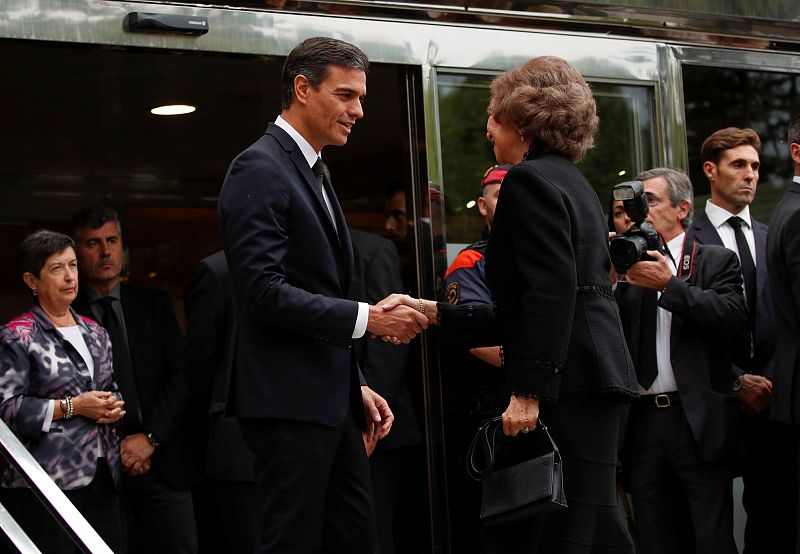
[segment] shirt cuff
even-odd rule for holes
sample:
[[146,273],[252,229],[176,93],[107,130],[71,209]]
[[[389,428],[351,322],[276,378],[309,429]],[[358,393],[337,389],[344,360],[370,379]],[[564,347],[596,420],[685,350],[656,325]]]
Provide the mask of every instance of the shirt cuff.
[[52,400],[48,405],[44,420],[42,427],[42,432],[48,433],[52,424],[55,407],[56,400]]
[[358,313],[352,337],[354,339],[358,339],[364,336],[366,332],[369,314],[369,304],[362,302],[358,302]]

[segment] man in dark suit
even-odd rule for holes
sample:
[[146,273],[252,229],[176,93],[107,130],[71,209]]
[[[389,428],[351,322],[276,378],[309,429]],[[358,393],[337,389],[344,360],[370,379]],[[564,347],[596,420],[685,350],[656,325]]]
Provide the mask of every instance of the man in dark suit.
[[[420,519],[419,506],[407,506],[403,503],[416,497],[409,493],[421,487],[421,483],[408,481],[413,474],[411,469],[419,459],[424,459],[420,446],[421,438],[418,421],[406,384],[409,355],[409,345],[396,345],[364,337],[354,342],[355,356],[366,380],[377,393],[383,396],[392,408],[395,417],[391,434],[380,442],[367,440],[368,450],[374,449],[370,457],[370,463],[377,519],[378,542],[381,554],[392,554],[395,550],[395,528],[399,525],[401,531],[415,526]],[[350,299],[370,303],[378,303],[393,292],[403,289],[399,258],[394,243],[377,235],[350,228],[354,254],[354,272],[347,295]]]
[[245,440],[256,456],[257,504],[262,527],[260,552],[372,552],[375,547],[374,513],[368,462],[360,428],[382,437],[387,434],[394,418],[385,400],[365,385],[353,354],[352,341],[366,333],[409,341],[427,325],[427,318],[410,307],[398,312],[345,299],[352,275],[353,255],[350,237],[336,195],[322,171],[320,152],[327,145],[345,145],[355,123],[363,116],[361,103],[366,92],[367,57],[356,47],[338,40],[318,37],[301,42],[288,56],[282,72],[282,113],[262,137],[232,161],[220,194],[219,210],[222,239],[237,294],[238,335],[228,410],[239,418]]
[[257,551],[258,539],[255,509],[255,495],[254,456],[245,443],[237,419],[225,414],[236,336],[236,319],[233,287],[224,253],[219,251],[203,259],[200,263],[194,280],[184,295],[188,322],[185,344],[189,370],[187,377],[191,394],[190,411],[192,428],[196,431],[193,441],[193,451],[203,478],[196,483],[192,491],[197,521],[201,552],[235,552],[239,554],[251,554]]
[[[693,542],[698,552],[737,553],[733,537],[732,462],[739,453],[738,409],[733,387],[730,352],[735,345],[747,340],[747,316],[737,255],[721,247],[700,245],[684,237],[692,212],[693,191],[687,175],[661,167],[640,174],[649,207],[648,219],[662,237],[666,254],[648,251],[653,260],[637,262],[617,285],[616,292],[626,336],[640,385],[641,397],[630,414],[626,463],[640,542],[646,553],[684,552]],[[694,534],[694,538],[685,536],[681,513],[688,503]]]
[[123,500],[134,525],[128,532],[129,552],[197,552],[197,541],[190,487],[189,451],[183,427],[188,396],[185,377],[186,365],[182,335],[174,314],[169,296],[164,292],[144,289],[121,282],[123,247],[120,222],[115,211],[104,206],[85,210],[75,215],[72,225],[78,259],[81,287],[73,306],[77,312],[99,321],[108,331],[112,343],[115,379],[126,402],[127,413],[123,421],[122,464],[126,477],[123,483]]
[[743,431],[748,453],[741,467],[744,484],[743,504],[747,514],[745,534],[745,553],[786,552],[786,543],[780,540],[788,534],[775,530],[792,528],[793,522],[789,520],[791,497],[783,484],[790,481],[793,473],[783,438],[784,428],[769,421],[769,404],[772,390],[775,335],[766,259],[767,225],[752,219],[749,207],[755,198],[759,177],[761,141],[755,130],[730,127],[715,132],[704,141],[700,151],[704,172],[710,183],[711,197],[707,202],[704,214],[692,224],[689,233],[698,243],[723,246],[737,253],[742,269],[749,320],[750,347],[736,363],[734,388],[742,410],[748,416]]
[[788,540],[789,548],[781,551],[788,552],[800,552],[800,540],[797,535],[800,526],[798,504],[800,500],[799,480],[796,473],[800,464],[798,433],[800,429],[800,242],[800,113],[791,119],[788,131],[788,140],[791,157],[794,163],[795,175],[783,197],[773,213],[767,244],[767,265],[770,276],[770,286],[775,318],[776,341],[773,395],[770,406],[770,419],[784,425],[785,432],[781,440],[794,450],[790,462],[795,472],[794,477],[782,486],[792,489],[793,501],[790,512],[791,524]]

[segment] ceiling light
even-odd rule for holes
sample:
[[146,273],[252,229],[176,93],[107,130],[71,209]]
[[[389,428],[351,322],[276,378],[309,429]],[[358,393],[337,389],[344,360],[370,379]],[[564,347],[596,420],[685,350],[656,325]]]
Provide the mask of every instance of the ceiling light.
[[175,105],[166,105],[157,107],[150,110],[151,113],[155,115],[171,116],[172,115],[181,115],[191,113],[195,111],[196,107],[189,105],[184,105],[179,104]]
[[626,170],[622,170],[618,172],[618,176],[622,177],[623,176],[626,174]]
[[466,206],[468,209],[472,208],[476,205],[476,201],[474,200],[470,200],[466,205]]

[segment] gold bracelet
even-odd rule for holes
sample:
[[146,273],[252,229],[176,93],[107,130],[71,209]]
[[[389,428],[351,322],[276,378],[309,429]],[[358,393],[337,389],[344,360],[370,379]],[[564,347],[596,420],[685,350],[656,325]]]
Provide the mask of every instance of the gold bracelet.
[[422,298],[418,298],[419,306],[419,312],[423,315],[424,315],[426,311],[426,307]]
[[64,419],[69,419],[73,417],[74,411],[73,397],[69,396],[66,396],[65,398],[67,406],[67,411],[65,415],[64,414]]

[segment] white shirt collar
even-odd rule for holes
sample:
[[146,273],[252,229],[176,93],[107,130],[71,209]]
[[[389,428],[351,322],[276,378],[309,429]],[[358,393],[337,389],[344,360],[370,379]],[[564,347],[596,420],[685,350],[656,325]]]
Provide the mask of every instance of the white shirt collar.
[[677,264],[676,260],[682,255],[682,251],[685,237],[687,233],[683,232],[677,236],[667,242],[666,246],[671,256],[673,264]]
[[793,182],[800,184],[800,176],[794,176],[793,178]]
[[321,156],[321,152],[316,152],[306,139],[284,119],[279,115],[275,121],[275,125],[286,131],[299,147],[309,166],[312,167]]
[[752,227],[751,217],[749,210],[749,205],[747,205],[737,214],[733,214],[725,209],[718,206],[709,199],[706,204],[705,212],[710,222],[714,225],[715,229],[719,229],[722,225],[726,223],[730,217],[737,216],[741,218],[745,222],[748,227]]

